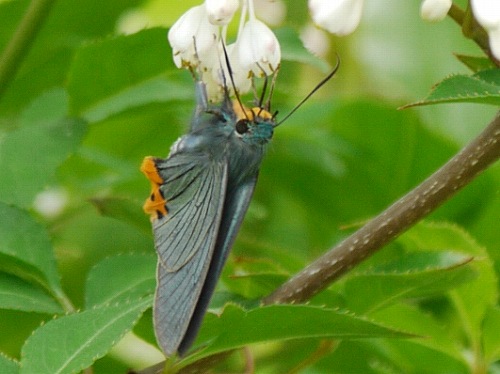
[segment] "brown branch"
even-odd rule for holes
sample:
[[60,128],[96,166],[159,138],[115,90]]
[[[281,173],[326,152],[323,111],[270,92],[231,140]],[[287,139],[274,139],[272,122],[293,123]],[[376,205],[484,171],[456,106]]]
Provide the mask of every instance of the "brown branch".
[[499,113],[481,134],[442,167],[418,186],[356,232],[319,258],[289,280],[270,295],[263,299],[263,304],[284,303],[298,303],[306,301],[325,288],[353,267],[391,241],[444,203],[500,157],[500,115]]

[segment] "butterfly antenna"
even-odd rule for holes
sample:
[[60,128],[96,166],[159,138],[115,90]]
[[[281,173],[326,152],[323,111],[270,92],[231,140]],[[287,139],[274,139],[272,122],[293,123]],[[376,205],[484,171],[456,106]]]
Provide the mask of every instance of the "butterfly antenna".
[[232,69],[230,63],[228,54],[225,45],[224,41],[221,37],[222,46],[225,60],[228,71],[229,76],[235,95],[237,101],[239,105],[247,120],[250,120],[247,115],[245,108],[242,103],[234,82],[234,79]]
[[258,107],[262,109],[263,108],[262,106],[266,92],[268,83],[268,79],[267,74],[266,74],[264,69],[262,68],[260,64],[256,63],[256,64],[261,71],[264,76],[264,81],[261,94],[258,103]]
[[222,63],[219,58],[219,63],[222,81],[223,82],[224,98],[225,101],[230,102],[230,93],[227,84],[226,75],[223,68]]
[[333,70],[322,80],[321,80],[311,92],[295,106],[282,120],[275,125],[275,127],[279,126],[281,124],[285,121],[298,109],[316,92],[326,83],[333,77],[338,70],[340,65],[340,59],[338,55],[337,56],[337,63]]
[[270,89],[267,102],[266,101],[265,109],[269,112],[271,112],[271,103],[275,85],[280,67],[279,64],[277,68],[273,73],[273,77],[271,82]]

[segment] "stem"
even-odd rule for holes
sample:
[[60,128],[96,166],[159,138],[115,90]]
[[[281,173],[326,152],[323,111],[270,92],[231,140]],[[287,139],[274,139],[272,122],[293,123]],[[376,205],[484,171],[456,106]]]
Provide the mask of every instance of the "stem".
[[76,310],[70,299],[63,293],[55,295],[55,296],[59,303],[63,308],[66,313],[72,313],[76,312]]
[[498,66],[500,66],[500,62],[492,53],[489,46],[489,39],[488,35],[482,26],[477,22],[472,13],[470,6],[464,11],[455,4],[452,5],[447,15],[456,22],[462,28],[462,33],[465,37],[473,40],[494,63]]
[[22,65],[22,61],[28,52],[35,38],[55,1],[56,0],[33,0],[30,4],[18,27],[0,58],[0,99]]
[[289,280],[270,295],[263,299],[263,304],[284,303],[298,303],[306,301],[322,290],[357,264],[380,249],[437,208],[455,194],[500,157],[500,115],[498,114],[481,134],[442,167],[418,186],[356,232],[319,258]]
[[465,12],[459,7],[455,4],[453,4],[448,12],[448,16],[454,20],[459,26],[463,26],[465,16]]
[[248,4],[249,20],[254,21],[256,19],[253,0],[248,0],[246,1]]
[[303,361],[289,371],[288,370],[288,374],[297,374],[301,373],[321,359],[328,354],[335,350],[339,344],[339,340],[322,340],[319,345],[317,349],[308,357]]

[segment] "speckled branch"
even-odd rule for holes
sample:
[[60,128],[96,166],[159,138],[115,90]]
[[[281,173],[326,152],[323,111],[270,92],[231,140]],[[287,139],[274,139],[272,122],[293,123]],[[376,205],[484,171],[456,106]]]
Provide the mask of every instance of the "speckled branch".
[[270,295],[263,299],[264,304],[283,303],[299,303],[308,300],[333,282],[367,257],[373,254],[445,202],[494,162],[500,158],[500,115],[498,114],[481,134],[442,167],[417,187],[392,205],[353,234],[316,260],[281,286]]

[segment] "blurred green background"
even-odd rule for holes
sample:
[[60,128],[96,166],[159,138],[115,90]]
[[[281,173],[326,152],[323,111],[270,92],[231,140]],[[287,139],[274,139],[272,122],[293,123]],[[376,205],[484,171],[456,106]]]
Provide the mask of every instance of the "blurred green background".
[[[186,130],[193,110],[194,89],[190,73],[174,68],[165,30],[196,1],[58,0],[15,77],[0,101],[0,200],[29,210],[50,233],[64,290],[77,308],[83,307],[85,280],[90,268],[103,259],[121,253],[154,253],[149,221],[140,208],[149,191],[149,183],[138,170],[144,155],[167,156],[171,144]],[[339,73],[277,130],[263,163],[256,192],[230,259],[222,287],[231,288],[231,273],[248,257],[271,263],[285,275],[301,269],[306,263],[320,255],[423,180],[480,132],[495,115],[496,107],[470,104],[449,104],[402,110],[396,108],[425,97],[436,82],[453,73],[469,73],[452,53],[480,55],[480,50],[462,37],[459,27],[449,19],[430,25],[419,18],[420,1],[366,1],[361,25],[353,35],[341,38],[330,36],[326,61],[334,66],[337,53],[342,62]],[[487,250],[498,272],[499,258],[500,167],[495,165],[432,215],[428,220],[457,223]],[[286,58],[296,47],[285,43],[273,106],[284,117],[329,71]],[[1,310],[0,315],[0,350],[18,358],[21,344],[47,315]],[[368,372],[360,362],[344,369],[336,358],[373,350],[371,342],[348,342],[309,372]],[[0,3],[0,50],[4,49],[29,3],[25,1],[4,1]],[[285,26],[299,33],[308,21],[306,0],[288,0]],[[374,264],[397,253],[403,244],[396,242],[368,261]],[[87,124],[75,120],[57,127],[43,126],[66,116],[85,118]],[[312,345],[302,341],[290,343],[290,352],[306,351]],[[271,369],[277,356],[262,362],[263,372],[280,372],[280,368]],[[448,372],[463,372],[463,366],[450,364]],[[440,298],[431,309],[447,311]],[[278,348],[262,346],[267,355]],[[140,323],[148,326],[148,312]],[[431,366],[427,372],[440,372],[438,367]],[[282,351],[283,360],[294,361]]]

